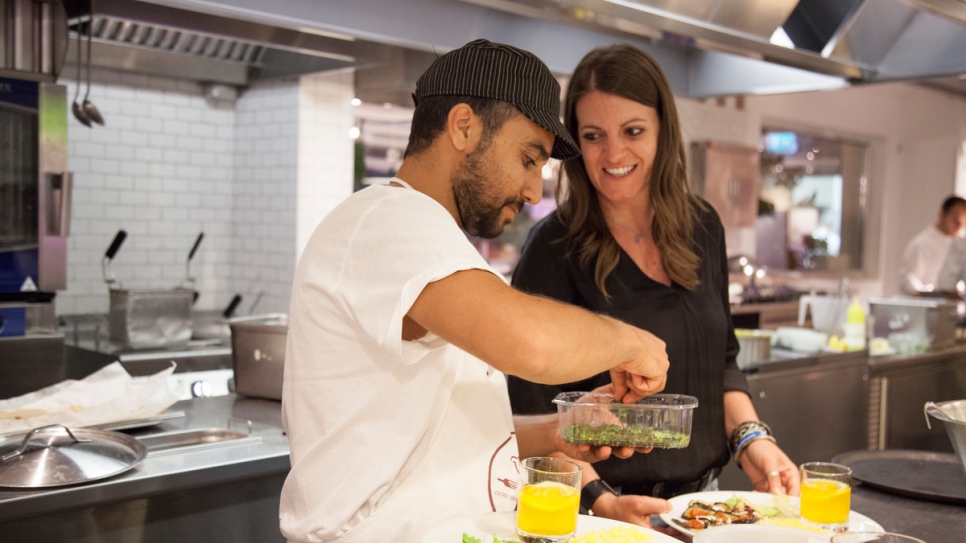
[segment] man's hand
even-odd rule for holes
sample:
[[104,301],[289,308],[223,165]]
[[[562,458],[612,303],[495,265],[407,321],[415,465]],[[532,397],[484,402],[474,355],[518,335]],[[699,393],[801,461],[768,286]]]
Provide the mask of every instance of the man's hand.
[[647,396],[657,393],[664,389],[666,382],[666,376],[669,365],[665,342],[655,336],[649,332],[635,327],[630,327],[638,342],[639,348],[631,360],[626,361],[615,368],[611,370],[611,379],[614,386],[614,396],[626,403],[633,403]]

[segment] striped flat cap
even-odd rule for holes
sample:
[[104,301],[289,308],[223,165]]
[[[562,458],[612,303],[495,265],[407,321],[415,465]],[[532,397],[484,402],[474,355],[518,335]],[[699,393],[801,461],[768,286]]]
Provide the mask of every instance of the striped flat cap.
[[556,139],[550,156],[564,161],[580,156],[580,150],[559,120],[560,96],[560,87],[547,66],[532,53],[510,46],[479,39],[438,57],[416,83],[416,91],[413,96],[417,104],[420,98],[438,95],[460,95],[494,99],[509,102],[535,123],[553,134]]

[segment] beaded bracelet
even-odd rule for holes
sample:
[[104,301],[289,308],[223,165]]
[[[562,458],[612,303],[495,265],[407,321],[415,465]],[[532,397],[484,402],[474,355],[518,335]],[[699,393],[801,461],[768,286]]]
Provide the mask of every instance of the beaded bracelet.
[[744,451],[752,442],[764,439],[776,443],[776,441],[771,434],[771,430],[769,426],[763,422],[759,421],[746,421],[738,425],[732,433],[730,441],[737,467],[741,470],[740,456]]
[[768,435],[772,435],[772,432],[769,426],[764,422],[756,420],[751,420],[740,423],[732,432],[729,441],[729,442],[733,451],[737,449],[737,445],[743,436],[751,432],[762,430]]

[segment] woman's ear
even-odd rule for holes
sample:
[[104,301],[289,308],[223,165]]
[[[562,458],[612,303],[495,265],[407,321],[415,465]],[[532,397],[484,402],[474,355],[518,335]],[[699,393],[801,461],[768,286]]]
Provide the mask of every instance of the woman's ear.
[[482,122],[469,105],[465,103],[459,103],[450,110],[447,120],[446,133],[454,149],[461,153],[468,153],[474,150],[479,142],[482,131]]

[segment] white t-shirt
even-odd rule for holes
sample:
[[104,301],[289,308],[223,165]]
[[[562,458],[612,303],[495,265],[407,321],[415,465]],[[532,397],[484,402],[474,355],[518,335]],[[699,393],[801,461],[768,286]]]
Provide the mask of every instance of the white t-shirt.
[[911,294],[936,290],[940,272],[953,241],[953,236],[947,236],[938,230],[934,225],[930,225],[914,237],[905,248],[900,266],[900,286],[903,292]]
[[470,243],[444,207],[426,195],[407,187],[372,186],[354,194],[324,218],[308,243],[296,271],[291,300],[282,403],[283,421],[290,440],[292,468],[281,493],[280,522],[283,534],[292,541],[418,542],[422,532],[445,519],[514,509],[516,500],[517,448],[504,375],[432,333],[414,342],[401,340],[403,318],[426,285],[467,268],[493,271]]

